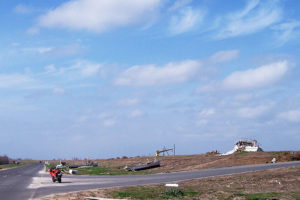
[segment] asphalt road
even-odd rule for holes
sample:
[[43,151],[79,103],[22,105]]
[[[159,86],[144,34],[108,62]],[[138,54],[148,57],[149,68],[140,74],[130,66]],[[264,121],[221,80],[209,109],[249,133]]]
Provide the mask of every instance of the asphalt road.
[[295,162],[279,163],[273,164],[251,165],[234,167],[213,169],[202,170],[183,172],[161,174],[145,175],[121,176],[86,176],[64,175],[63,174],[62,183],[52,183],[49,174],[43,172],[43,165],[33,165],[10,170],[0,171],[0,195],[1,199],[7,199],[7,200],[36,198],[51,194],[99,188],[115,187],[126,186],[139,185],[154,184],[186,180],[208,177],[218,176],[263,170],[295,166],[300,166],[300,161]]
[[39,170],[43,169],[43,165],[41,164],[37,164],[33,165],[29,165],[10,169],[4,170],[0,170],[0,199],[14,200],[29,199],[33,196],[34,191],[32,190],[28,190],[28,185],[30,185],[32,181],[32,177],[36,176],[37,175]]

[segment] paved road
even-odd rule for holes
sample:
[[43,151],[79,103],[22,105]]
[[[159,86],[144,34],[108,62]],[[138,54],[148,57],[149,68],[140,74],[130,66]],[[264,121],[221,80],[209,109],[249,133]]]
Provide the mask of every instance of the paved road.
[[[153,184],[177,181],[188,180],[198,178],[217,176],[254,171],[279,168],[294,166],[300,166],[300,161],[294,162],[272,164],[252,165],[234,167],[193,171],[162,174],[145,175],[125,176],[80,176],[64,175],[61,184],[57,183],[52,183],[49,175],[43,172],[41,165],[34,165],[30,167],[25,167],[19,170],[15,169],[11,170],[6,170],[6,172],[0,172],[0,197],[4,199],[24,199],[41,197],[49,194],[69,192],[81,190],[122,186]],[[9,174],[5,177],[3,174]]]
[[28,190],[28,185],[30,185],[32,181],[32,177],[36,176],[37,175],[39,170],[43,169],[43,165],[41,164],[37,164],[33,165],[29,165],[10,169],[4,170],[0,170],[0,199],[15,200],[28,199],[32,197],[34,193],[34,190]]

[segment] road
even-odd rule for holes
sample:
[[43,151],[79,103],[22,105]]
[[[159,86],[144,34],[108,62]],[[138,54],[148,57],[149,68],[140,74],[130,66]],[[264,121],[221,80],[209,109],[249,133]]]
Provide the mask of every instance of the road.
[[28,199],[32,197],[34,191],[31,191],[27,189],[28,185],[30,185],[32,181],[32,177],[36,176],[38,172],[42,169],[43,169],[43,165],[41,164],[35,165],[29,165],[10,169],[4,170],[0,170],[0,199],[16,200],[21,199]]
[[156,184],[168,182],[180,181],[201,178],[217,176],[248,172],[271,169],[295,166],[300,166],[300,161],[295,162],[291,162],[271,164],[252,165],[242,166],[223,168],[191,171],[161,174],[145,175],[121,176],[84,176],[64,175],[62,179],[62,183],[52,183],[52,182],[48,174],[43,171],[43,166],[39,164],[2,171],[0,171],[0,195],[1,199],[13,200],[18,199],[25,199],[36,198],[51,194],[58,193],[70,192],[74,191],[101,188],[128,186],[137,185]]

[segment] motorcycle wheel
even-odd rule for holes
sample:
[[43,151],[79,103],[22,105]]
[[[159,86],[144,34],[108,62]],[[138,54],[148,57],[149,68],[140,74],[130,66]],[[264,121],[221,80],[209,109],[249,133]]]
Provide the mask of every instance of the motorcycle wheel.
[[54,177],[52,177],[52,181],[55,182],[56,181]]

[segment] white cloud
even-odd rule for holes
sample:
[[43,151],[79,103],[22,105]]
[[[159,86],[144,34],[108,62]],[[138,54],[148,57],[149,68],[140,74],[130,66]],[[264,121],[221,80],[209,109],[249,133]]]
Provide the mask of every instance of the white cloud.
[[203,109],[200,113],[197,114],[198,117],[204,118],[215,114],[215,109],[211,108],[207,109]]
[[36,35],[40,32],[39,28],[35,27],[29,27],[31,28],[27,29],[26,33],[30,35]]
[[121,27],[138,24],[146,22],[155,16],[155,14],[160,5],[161,0],[126,0],[128,1],[120,0],[73,0],[65,3],[61,5],[53,10],[51,10],[46,14],[40,17],[38,21],[38,25],[44,27],[57,27],[66,28],[74,30],[86,30],[96,32],[102,32],[115,27]]
[[131,106],[139,103],[139,99],[135,98],[130,98],[128,99],[121,99],[118,103],[119,105],[126,106]]
[[208,120],[204,119],[199,119],[201,120],[197,120],[195,124],[197,126],[202,126],[207,124],[208,122]]
[[239,51],[237,50],[230,50],[226,51],[221,51],[216,53],[208,59],[212,62],[219,63],[223,62],[227,62],[237,58],[239,54]]
[[43,54],[51,51],[53,48],[49,47],[40,47],[42,48],[37,48],[37,51],[41,54]]
[[272,28],[276,31],[276,46],[281,46],[285,44],[287,42],[294,39],[299,38],[300,34],[300,21],[292,21],[288,22],[282,23]]
[[35,47],[33,48],[26,48],[22,49],[23,52],[28,53],[33,53],[44,54],[49,52],[53,50],[53,48],[51,47]]
[[20,4],[18,5],[14,8],[14,11],[15,13],[26,14],[30,13],[32,9],[29,7],[25,5]]
[[208,124],[209,120],[207,119],[211,119],[213,115],[215,115],[216,112],[214,108],[207,108],[200,111],[200,112],[196,114],[196,118],[197,118],[195,122],[195,125],[198,126],[202,126]]
[[51,65],[46,68],[46,72],[48,73],[50,72],[54,74],[55,75],[69,75],[71,79],[80,78],[85,78],[97,75],[98,74],[100,74],[101,64],[95,63],[91,63],[87,61],[76,61],[78,62],[73,65],[68,67],[55,68],[55,67]]
[[110,127],[115,125],[116,123],[116,121],[112,119],[107,119],[103,121],[103,125],[107,127]]
[[18,87],[23,87],[34,82],[34,80],[28,76],[27,75],[17,74],[0,74],[0,88]]
[[201,64],[199,61],[191,60],[175,63],[169,63],[161,67],[154,65],[140,65],[134,66],[128,69],[124,72],[121,75],[116,81],[115,79],[115,84],[119,85],[140,86],[148,86],[165,85],[171,83],[178,83],[185,82],[192,79],[200,68]]
[[97,116],[96,117],[97,119],[101,121],[102,125],[106,127],[111,127],[115,125],[117,121],[116,121],[114,116],[111,114],[104,112],[102,113],[101,113]]
[[27,48],[23,48],[22,51],[26,53],[38,53],[47,56],[56,57],[60,57],[71,56],[79,53],[86,49],[78,44],[71,44],[69,45],[60,46],[56,47],[37,47]]
[[47,54],[49,56],[57,57],[72,56],[77,54],[83,51],[84,51],[85,48],[78,44],[71,44],[67,45],[61,46],[51,49],[51,51],[48,51]]
[[175,2],[169,9],[169,11],[174,11],[181,8],[186,6],[192,2],[194,0],[179,0],[175,1]]
[[295,123],[300,122],[300,109],[294,109],[296,110],[291,110],[284,112],[281,113],[277,116],[280,118],[288,121],[293,122]]
[[109,114],[105,113],[100,113],[97,117],[98,119],[103,120],[109,117]]
[[141,110],[135,109],[137,110],[133,110],[129,115],[129,117],[133,118],[141,116],[144,114]]
[[21,14],[31,14],[36,12],[40,12],[44,11],[44,9],[37,7],[31,6],[33,5],[18,4],[13,10],[14,13]]
[[270,110],[270,107],[269,106],[261,105],[262,106],[252,107],[244,107],[240,108],[237,110],[237,114],[241,117],[248,118],[255,118],[260,116],[264,114],[266,114],[266,112]]
[[51,72],[49,73],[56,71],[55,65],[51,64],[46,66],[45,66],[44,70],[45,68],[46,72]]
[[82,123],[88,121],[89,117],[87,115],[83,115],[81,116],[77,119],[77,123]]
[[18,4],[14,9],[13,11],[16,13],[21,14],[29,14],[35,11],[36,9],[34,7],[27,5],[22,4]]
[[82,66],[80,68],[80,74],[85,77],[93,76],[94,75],[98,73],[101,66],[100,64],[90,64]]
[[54,88],[52,91],[54,94],[63,95],[65,94],[65,90],[62,88]]
[[243,93],[245,94],[239,94],[234,97],[235,100],[238,101],[247,101],[251,99],[252,97],[253,99],[253,94],[247,93]]
[[169,27],[170,32],[175,35],[184,33],[185,32],[189,31],[196,27],[196,25],[200,24],[203,20],[205,15],[205,12],[200,10],[193,9],[190,7],[185,8],[180,10],[178,15],[176,15],[172,16]]
[[219,32],[216,37],[219,39],[227,38],[254,33],[259,31],[281,20],[282,16],[281,12],[282,12],[278,5],[276,1],[267,1],[261,2],[258,0],[251,0],[253,1],[248,1],[248,3],[244,9],[238,12],[231,14],[224,18],[222,24],[226,24],[217,32]]
[[279,61],[281,62],[277,62],[270,64],[261,66],[261,67],[255,69],[251,69],[244,71],[238,71],[234,72],[230,75],[224,79],[223,84],[224,88],[229,89],[248,89],[261,87],[269,85],[278,81],[286,74],[289,68],[288,63],[287,61]]

